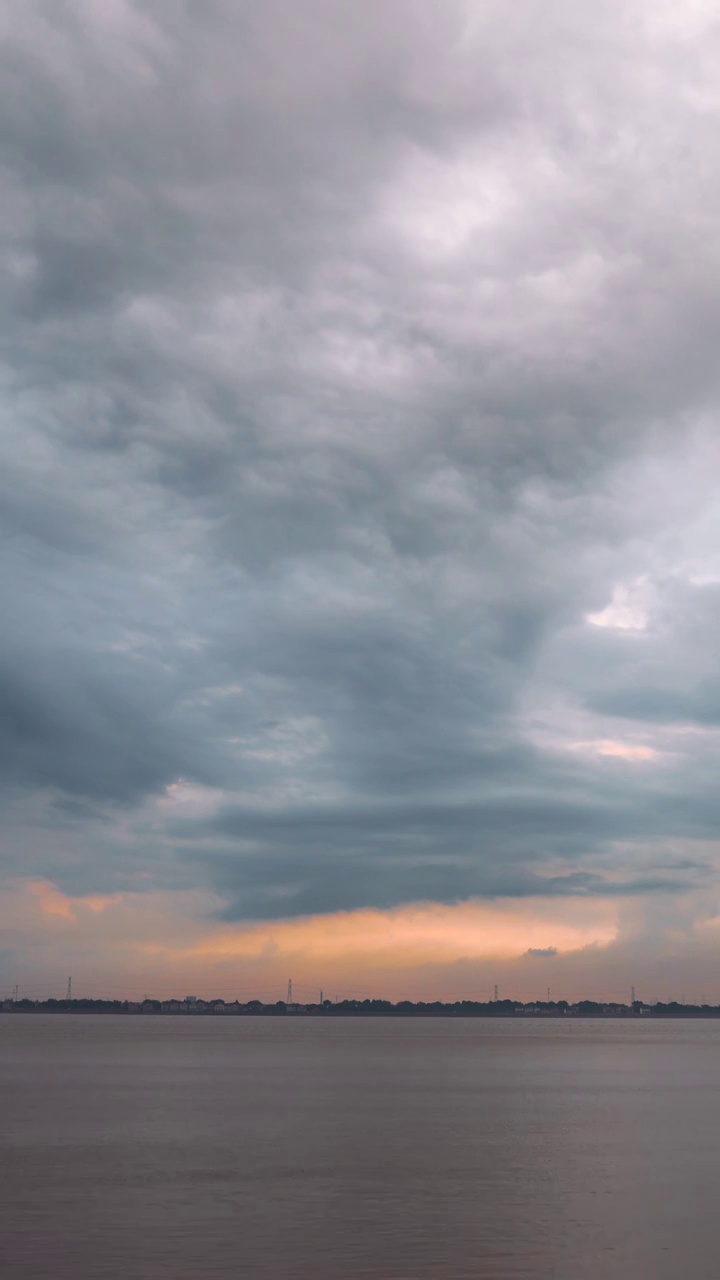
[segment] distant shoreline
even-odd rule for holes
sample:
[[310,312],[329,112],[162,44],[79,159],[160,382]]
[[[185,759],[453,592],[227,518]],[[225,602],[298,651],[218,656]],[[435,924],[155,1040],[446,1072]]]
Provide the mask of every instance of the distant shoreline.
[[288,1005],[282,1001],[266,1005],[256,1001],[246,1003],[221,1001],[180,1000],[108,1001],[87,999],[66,1001],[5,1000],[0,1008],[0,1013],[8,1015],[29,1015],[43,1013],[62,1015],[146,1016],[191,1018],[214,1017],[292,1017],[335,1018],[340,1017],[545,1019],[568,1020],[593,1018],[629,1020],[670,1019],[720,1019],[720,1006],[679,1004],[675,1003],[646,1005],[639,1001],[632,1005],[583,1001],[573,1004],[562,1001],[545,1003],[540,1002],[494,1001],[485,1003],[466,1001],[453,1004],[438,1002],[401,1002],[395,1005],[384,1001],[347,1001],[309,1005]]

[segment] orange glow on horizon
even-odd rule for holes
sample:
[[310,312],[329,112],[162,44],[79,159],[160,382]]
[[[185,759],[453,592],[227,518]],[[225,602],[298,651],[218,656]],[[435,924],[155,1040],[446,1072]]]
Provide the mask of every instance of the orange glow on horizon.
[[540,898],[468,901],[453,905],[418,903],[385,910],[368,909],[292,919],[230,924],[218,918],[226,904],[210,891],[130,891],[82,897],[66,895],[50,881],[18,881],[0,906],[0,923],[10,944],[32,960],[25,967],[26,981],[62,970],[73,974],[74,989],[86,988],[88,994],[126,995],[137,989],[170,995],[189,990],[251,995],[282,994],[289,973],[305,991],[333,984],[333,991],[358,991],[393,998],[423,998],[433,991],[497,981],[503,971],[513,983],[522,971],[532,984],[541,964],[595,964],[617,939],[621,912],[616,899]]
[[534,948],[554,948],[560,953],[592,945],[606,945],[616,937],[617,926],[605,902],[573,902],[538,899],[520,905],[506,900],[492,903],[470,902],[451,906],[423,904],[400,907],[390,911],[362,910],[212,930],[192,943],[169,948],[162,944],[145,944],[144,951],[174,959],[261,958],[270,951],[312,962],[352,960],[390,968],[481,957],[508,959]]

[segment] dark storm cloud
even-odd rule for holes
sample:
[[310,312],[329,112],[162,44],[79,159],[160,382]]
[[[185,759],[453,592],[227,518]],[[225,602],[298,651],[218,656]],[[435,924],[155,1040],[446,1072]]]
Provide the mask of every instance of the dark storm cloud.
[[[208,819],[178,819],[169,825],[182,856],[190,865],[212,867],[214,880],[228,900],[227,918],[280,916],[369,905],[396,905],[410,899],[451,903],[468,896],[503,897],[634,894],[657,891],[677,893],[705,882],[707,868],[687,860],[671,862],[658,856],[653,874],[632,874],[632,858],[603,858],[603,851],[615,841],[634,836],[655,839],[692,834],[710,840],[717,828],[717,806],[655,791],[644,794],[618,780],[566,778],[524,758],[521,768],[498,767],[493,776],[474,775],[476,787],[486,794],[482,801],[443,801],[415,791],[411,802],[322,806],[309,803],[270,812],[236,806]],[[599,871],[572,869],[600,856]],[[550,875],[546,868],[561,859],[565,869]],[[437,790],[448,787],[444,775]]]
[[[521,6],[399,3],[371,10],[351,3],[57,4],[0,5],[5,33],[0,80],[0,156],[4,181],[2,434],[3,636],[0,652],[0,763],[8,786],[36,796],[42,823],[76,831],[73,847],[27,839],[23,866],[76,890],[112,887],[141,868],[149,884],[213,883],[233,918],[483,895],[635,893],[696,883],[701,871],[634,870],[633,841],[665,836],[710,839],[717,814],[710,768],[687,743],[643,739],[647,755],[626,758],[604,739],[717,723],[718,695],[709,629],[714,616],[713,527],[696,522],[719,379],[715,348],[720,306],[706,263],[718,253],[718,182],[712,170],[714,69],[699,54],[717,41],[697,10],[679,43],[673,10],[613,2],[596,13],[562,2]],[[635,631],[585,621],[608,606],[618,585],[643,579],[655,593]],[[181,785],[190,797],[175,817],[167,787]]]

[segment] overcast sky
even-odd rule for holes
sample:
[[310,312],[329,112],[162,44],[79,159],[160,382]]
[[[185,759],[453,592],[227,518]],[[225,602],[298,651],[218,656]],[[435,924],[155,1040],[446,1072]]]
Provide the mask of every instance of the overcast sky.
[[85,988],[194,980],[199,987],[287,981],[320,982],[329,963],[342,985],[420,994],[504,981],[624,992],[632,980],[720,999],[719,823],[720,395],[720,194],[717,6],[711,2],[418,0],[175,0],[1,0],[2,243],[0,748],[4,919],[0,981],[51,989],[71,968]]

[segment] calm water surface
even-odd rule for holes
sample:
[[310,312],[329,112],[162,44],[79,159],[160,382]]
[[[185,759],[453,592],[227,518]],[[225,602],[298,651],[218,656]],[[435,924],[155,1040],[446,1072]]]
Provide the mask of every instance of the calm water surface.
[[407,1280],[531,1277],[535,1280],[702,1280],[720,1275],[716,1246],[720,1189],[720,1023],[520,1022],[461,1020],[143,1018],[0,1015],[0,1276],[48,1280],[185,1280],[190,1277],[245,1277],[266,1280]]

